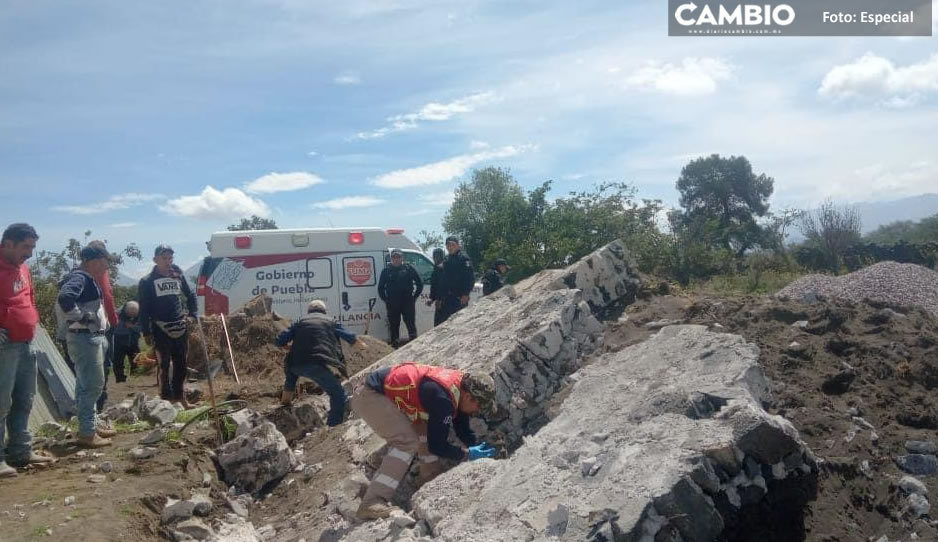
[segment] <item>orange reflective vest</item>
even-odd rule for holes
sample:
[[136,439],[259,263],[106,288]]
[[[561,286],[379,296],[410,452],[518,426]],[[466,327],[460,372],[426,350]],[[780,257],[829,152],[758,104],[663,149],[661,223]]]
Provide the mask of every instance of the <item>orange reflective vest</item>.
[[447,390],[452,401],[455,413],[458,407],[460,395],[460,386],[463,375],[461,371],[426,365],[411,363],[404,363],[392,368],[384,382],[384,393],[412,422],[427,421],[430,417],[423,407],[419,398],[418,387],[423,378],[428,378],[439,384]]

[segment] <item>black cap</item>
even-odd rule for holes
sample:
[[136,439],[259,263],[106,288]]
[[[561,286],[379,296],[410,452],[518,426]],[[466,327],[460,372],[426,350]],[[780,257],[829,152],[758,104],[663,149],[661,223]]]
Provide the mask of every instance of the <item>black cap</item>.
[[505,259],[500,258],[500,259],[495,260],[494,265],[496,267],[503,265],[508,268],[510,269],[510,267]]
[[157,257],[166,252],[174,253],[174,250],[169,245],[165,244],[159,244],[154,251],[154,257]]
[[395,248],[390,251],[390,254],[392,257],[396,255],[399,256],[403,256],[403,252],[399,249]]
[[442,259],[443,258],[445,257],[445,252],[441,247],[440,249],[439,247],[434,249],[432,254],[433,254],[434,259],[438,258],[438,257]]
[[110,256],[106,249],[101,245],[95,244],[91,244],[81,249],[80,254],[80,258],[82,262],[103,258],[107,259]]
[[451,242],[459,244],[459,239],[455,236],[450,236],[446,238],[445,243],[447,243],[447,244]]

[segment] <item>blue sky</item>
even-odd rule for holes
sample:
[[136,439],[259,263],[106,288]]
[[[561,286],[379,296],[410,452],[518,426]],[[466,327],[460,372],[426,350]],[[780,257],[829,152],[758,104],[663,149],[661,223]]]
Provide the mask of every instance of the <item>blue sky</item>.
[[[641,195],[676,203],[674,184],[683,163],[704,153],[742,154],[776,180],[775,206],[806,206],[828,196],[845,201],[870,201],[938,191],[938,38],[668,38],[665,2],[607,2],[356,0],[329,3],[304,0],[201,0],[185,2],[62,1],[54,3],[6,0],[0,12],[0,210],[7,221],[31,221],[41,233],[40,248],[56,248],[88,229],[114,247],[135,240],[147,253],[159,242],[172,243],[183,266],[202,256],[210,233],[253,213],[273,217],[281,227],[404,226],[411,235],[422,229],[437,230],[456,184],[476,167],[507,166],[525,188],[553,178],[555,196],[607,179],[634,182]],[[146,263],[124,270],[138,276]]]

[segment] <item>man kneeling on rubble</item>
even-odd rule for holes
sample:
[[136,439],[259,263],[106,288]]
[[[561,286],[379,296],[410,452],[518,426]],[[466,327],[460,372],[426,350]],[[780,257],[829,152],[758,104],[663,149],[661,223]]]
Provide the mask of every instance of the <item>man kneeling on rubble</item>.
[[[356,515],[363,520],[386,518],[397,508],[388,504],[408,470],[415,453],[420,456],[418,486],[423,485],[441,472],[439,457],[460,461],[494,457],[496,451],[485,442],[478,444],[469,424],[469,417],[478,413],[492,414],[495,407],[495,382],[489,374],[472,373],[413,363],[405,363],[371,372],[355,388],[351,401],[352,409],[379,435],[387,441],[388,451],[367,490]],[[450,426],[467,448],[453,446],[448,441]]]
[[282,404],[286,406],[292,404],[298,379],[302,376],[312,380],[329,395],[330,403],[327,425],[331,427],[342,423],[345,413],[346,395],[334,371],[347,378],[347,371],[339,342],[339,338],[361,349],[366,348],[363,342],[358,340],[355,334],[349,332],[327,315],[327,306],[322,300],[313,300],[308,307],[307,316],[297,321],[279,335],[274,343],[282,347],[293,341],[285,361],[285,381],[281,399]]

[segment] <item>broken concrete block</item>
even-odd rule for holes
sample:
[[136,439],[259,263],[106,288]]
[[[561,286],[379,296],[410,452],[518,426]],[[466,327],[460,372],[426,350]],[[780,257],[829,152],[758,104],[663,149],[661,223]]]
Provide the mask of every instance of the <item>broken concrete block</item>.
[[294,470],[298,462],[284,437],[272,423],[264,421],[255,428],[216,449],[217,460],[227,483],[247,492],[259,492],[270,483],[278,480]]
[[191,518],[194,512],[195,504],[186,500],[179,500],[169,499],[161,513],[161,524],[167,524],[177,522]]
[[176,408],[168,401],[156,399],[146,402],[142,418],[147,421],[156,425],[163,425],[172,423],[175,419],[177,414]]
[[306,434],[324,425],[323,420],[315,406],[307,401],[290,407],[279,407],[267,413],[265,417],[269,421],[273,423],[289,442],[293,442],[301,438]]
[[207,495],[200,493],[194,493],[189,500],[194,505],[193,510],[193,514],[200,516],[208,516],[211,512],[213,508],[213,502]]
[[909,454],[896,457],[896,462],[900,469],[910,474],[917,475],[933,475],[938,474],[938,459],[935,455],[913,454]]
[[181,522],[174,527],[175,531],[180,532],[196,540],[205,540],[211,537],[215,534],[211,528],[200,520],[195,518],[192,518]]

